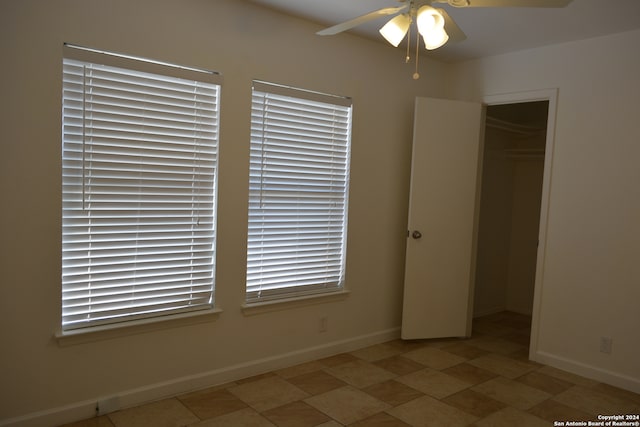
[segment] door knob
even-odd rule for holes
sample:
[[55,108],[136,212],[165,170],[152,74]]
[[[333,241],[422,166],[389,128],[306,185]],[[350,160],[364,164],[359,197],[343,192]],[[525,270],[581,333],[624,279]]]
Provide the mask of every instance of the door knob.
[[412,237],[414,239],[420,239],[422,236],[421,232],[417,230],[415,230],[414,232],[413,230]]

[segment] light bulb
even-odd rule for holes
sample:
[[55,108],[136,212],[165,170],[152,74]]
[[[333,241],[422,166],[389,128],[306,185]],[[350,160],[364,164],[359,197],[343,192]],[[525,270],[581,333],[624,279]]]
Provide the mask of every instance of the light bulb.
[[401,14],[396,16],[387,22],[379,31],[382,36],[391,44],[396,48],[404,38],[408,31],[411,23],[411,18],[405,14]]
[[431,6],[425,5],[420,8],[417,13],[417,24],[419,33],[424,36],[426,34],[430,32],[444,27],[444,19],[442,15],[435,9]]
[[420,33],[429,32],[436,24],[436,18],[432,14],[428,13],[423,13],[417,17],[417,25]]
[[449,37],[444,28],[432,31],[427,34],[423,35],[423,39],[427,50],[433,50],[438,48],[445,44],[448,41]]

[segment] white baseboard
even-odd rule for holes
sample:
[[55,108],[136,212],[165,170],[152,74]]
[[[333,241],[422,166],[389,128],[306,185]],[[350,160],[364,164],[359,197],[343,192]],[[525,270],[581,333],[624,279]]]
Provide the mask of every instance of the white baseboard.
[[578,375],[627,390],[640,394],[640,379],[634,378],[586,364],[565,358],[545,352],[539,351],[533,354],[532,360],[556,368]]
[[204,372],[130,390],[126,390],[111,396],[96,396],[95,398],[6,420],[0,420],[0,426],[13,427],[50,427],[85,419],[90,418],[96,415],[96,404],[101,400],[108,408],[109,412],[135,406],[184,393],[201,389],[280,369],[313,360],[359,349],[368,346],[399,338],[401,333],[399,327],[316,346],[214,370]]

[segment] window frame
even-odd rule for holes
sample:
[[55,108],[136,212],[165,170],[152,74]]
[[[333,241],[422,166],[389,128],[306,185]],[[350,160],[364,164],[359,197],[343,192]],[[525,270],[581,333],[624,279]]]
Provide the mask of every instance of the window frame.
[[[65,235],[69,220],[67,200],[68,195],[65,191],[68,184],[65,177],[68,159],[65,159],[65,144],[70,144],[67,140],[67,116],[64,101],[68,100],[65,94],[64,72],[63,79],[62,144],[63,202],[62,292],[62,311],[61,328],[58,335],[75,335],[79,333],[108,330],[114,328],[145,325],[150,323],[176,319],[188,319],[200,315],[210,315],[220,312],[214,306],[215,284],[217,196],[218,155],[220,119],[220,97],[222,85],[222,76],[216,72],[171,64],[123,54],[102,51],[69,44],[63,46],[63,62],[68,61],[94,64],[98,66],[114,67],[136,73],[144,73],[174,80],[179,79],[191,82],[202,82],[209,89],[213,88],[213,109],[206,114],[213,114],[211,129],[203,132],[213,134],[213,138],[203,138],[211,141],[211,146],[207,148],[208,154],[213,160],[208,160],[207,165],[213,164],[212,177],[204,179],[211,187],[211,194],[207,196],[211,201],[211,208],[204,208],[211,213],[211,220],[202,226],[209,230],[204,234],[210,235],[210,273],[210,281],[208,302],[191,308],[186,307],[142,313],[132,310],[132,314],[112,317],[104,320],[89,320],[77,322],[70,322],[69,311],[65,311],[65,298],[69,297],[71,288],[65,274],[69,267],[65,262]],[[84,201],[84,177],[85,124],[83,123],[82,147],[83,153],[82,164],[82,188]],[[199,164],[194,167],[200,174],[203,166]],[[206,163],[199,156],[197,162]],[[81,109],[85,108],[83,99]],[[159,260],[158,264],[167,263]],[[168,224],[166,228],[175,227]],[[194,111],[201,107],[193,107]]]
[[[348,209],[351,151],[351,139],[353,107],[351,98],[333,95],[261,81],[254,79],[252,89],[252,114],[250,150],[249,217],[247,247],[247,274],[244,310],[258,306],[329,297],[348,294],[345,287]],[[322,144],[332,144],[332,157],[344,159],[321,165],[333,168],[336,175],[335,182],[343,180],[340,199],[341,207],[336,217],[327,213],[328,223],[340,216],[340,237],[331,239],[331,250],[340,249],[338,272],[332,267],[330,273],[338,276],[336,281],[315,283],[307,285],[282,286],[270,282],[262,288],[261,282],[269,282],[265,274],[255,272],[260,269],[279,268],[284,271],[284,267],[272,267],[265,259],[278,256],[260,248],[258,240],[264,241],[266,233],[273,235],[273,228],[269,229],[268,207],[260,208],[255,206],[264,203],[265,194],[273,190],[264,182],[270,179],[285,188],[284,182],[295,185],[294,176],[300,179],[298,183],[301,194],[310,194],[309,180],[323,181],[320,186],[332,185],[310,172],[303,172],[304,167],[292,163],[304,163],[305,155],[300,153],[313,151],[313,139],[319,140],[316,149]],[[272,153],[281,149],[277,156],[297,158],[293,160],[281,160],[290,163],[284,167],[297,170],[293,172],[284,172],[278,177],[265,178],[265,149],[264,142],[267,138],[274,145],[281,144],[278,148],[272,148]],[[307,113],[299,111],[305,109],[305,105],[295,106],[295,112],[290,114],[291,122],[287,117],[274,118],[278,115],[287,115],[286,107],[274,107],[273,119],[267,119],[264,110],[268,98],[282,103],[307,104]],[[335,134],[332,139],[323,134],[327,125],[330,120],[334,120]],[[314,153],[313,161],[315,166],[324,161],[324,155]],[[283,127],[267,135],[265,127]],[[275,206],[277,195],[271,193],[271,209]],[[296,245],[283,236],[282,245]],[[301,197],[300,210],[309,209]],[[293,264],[302,264],[293,256],[289,256]],[[326,226],[328,231],[335,232],[337,227]],[[289,213],[296,211],[289,201]],[[312,165],[310,160],[306,167],[310,170]],[[299,141],[290,140],[293,134]],[[328,118],[327,114],[334,114],[333,119]],[[314,135],[313,128],[319,129]],[[258,230],[266,224],[266,229]],[[284,146],[290,143],[293,148]],[[297,232],[289,230],[290,235]],[[296,191],[288,188],[289,193]],[[317,203],[326,203],[327,199]]]

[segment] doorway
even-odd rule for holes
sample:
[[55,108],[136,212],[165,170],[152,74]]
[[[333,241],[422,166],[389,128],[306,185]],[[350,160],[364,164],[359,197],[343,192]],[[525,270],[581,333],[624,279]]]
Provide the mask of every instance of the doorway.
[[531,316],[533,307],[540,214],[549,101],[535,101],[510,104],[492,105],[486,106],[486,113],[480,212],[474,302],[474,317],[507,311]]
[[[421,339],[448,336],[470,336],[473,315],[474,293],[483,294],[484,288],[476,283],[478,253],[483,151],[484,108],[481,103],[417,97],[416,103],[405,271],[402,334],[403,339]],[[533,91],[483,96],[483,106],[505,106],[492,110],[493,115],[508,114],[506,104],[518,104],[543,101],[547,107],[546,130],[544,141],[541,198],[537,215],[539,229],[536,259],[533,263],[535,282],[531,312],[530,358],[536,359],[541,308],[541,296],[544,274],[544,261],[554,138],[557,88]],[[539,148],[520,143],[511,151],[503,150],[511,156],[541,155]],[[434,325],[454,325],[456,329],[434,333],[430,328]],[[506,301],[500,306],[491,306],[495,310],[506,310]],[[496,125],[503,125],[508,117],[497,118]],[[528,125],[522,125],[521,131],[529,132]]]

